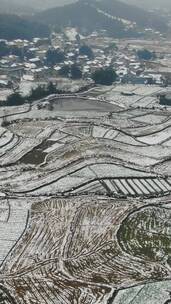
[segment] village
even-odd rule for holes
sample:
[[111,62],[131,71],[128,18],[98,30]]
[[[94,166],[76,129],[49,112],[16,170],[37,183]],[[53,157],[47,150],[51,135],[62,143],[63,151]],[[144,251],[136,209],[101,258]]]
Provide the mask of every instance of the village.
[[17,91],[23,96],[27,97],[32,88],[45,85],[51,81],[58,89],[64,90],[64,93],[76,92],[82,89],[90,88],[96,85],[92,75],[97,71],[112,68],[116,74],[116,84],[130,84],[144,86],[148,85],[167,86],[171,85],[171,66],[170,62],[171,54],[169,41],[159,35],[152,39],[126,39],[122,40],[114,39],[105,35],[105,31],[95,32],[88,36],[83,36],[77,32],[76,28],[65,28],[62,33],[52,33],[51,38],[35,38],[31,41],[23,40],[19,39],[11,41],[0,40],[1,47],[0,66],[0,99],[2,106],[10,95]]

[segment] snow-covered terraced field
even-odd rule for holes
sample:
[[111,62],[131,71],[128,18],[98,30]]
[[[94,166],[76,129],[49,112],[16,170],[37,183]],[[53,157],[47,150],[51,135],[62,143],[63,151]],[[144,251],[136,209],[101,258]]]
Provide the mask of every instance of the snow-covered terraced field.
[[21,236],[26,226],[27,221],[28,217],[28,207],[30,207],[25,204],[25,202],[12,200],[0,200],[0,265],[2,264],[12,247],[16,244],[18,240]]
[[166,115],[160,115],[162,114],[157,115],[157,114],[155,115],[151,113],[152,114],[147,114],[138,116],[134,118],[134,120],[140,122],[149,124],[150,122],[153,125],[157,124],[161,124],[166,121],[168,120],[168,116]]
[[[49,98],[49,102],[55,103],[54,110],[38,109],[37,104],[45,101],[38,101],[30,107],[1,108],[2,124],[0,129],[0,302],[8,304],[131,304],[166,304],[170,300],[171,284],[171,170],[171,114],[169,110],[158,106],[156,94],[165,89],[155,86],[116,85],[99,91],[106,100],[78,97]],[[71,110],[73,104],[75,111]]]
[[160,108],[158,96],[156,95],[164,93],[168,91],[167,88],[163,88],[158,86],[146,85],[131,85],[133,84],[118,85],[118,84],[111,87],[110,86],[106,93],[105,90],[106,92],[105,86],[104,89],[105,95],[103,94],[106,98],[108,100],[113,104],[123,107],[127,108],[130,107],[135,107],[149,108],[149,109],[154,107],[159,108]]
[[72,193],[77,193],[81,194],[86,193],[104,193],[109,194],[120,195],[129,197],[130,196],[134,197],[139,196],[145,196],[163,194],[171,191],[171,185],[169,181],[163,179],[159,179],[155,178],[154,179],[146,178],[126,178],[128,179],[121,178],[115,179],[109,178],[111,179],[102,179],[87,183],[88,182],[82,182],[84,183],[83,187],[82,185],[77,186],[76,185],[74,190],[72,190]]
[[167,281],[154,283],[143,285],[142,285],[124,290],[120,291],[116,297],[112,304],[122,304],[126,303],[139,304],[145,304],[143,303],[150,304],[154,304],[159,303],[164,304],[168,303],[169,304],[170,299],[171,281],[169,280]]
[[149,134],[145,136],[138,137],[138,140],[144,143],[146,143],[152,145],[160,144],[164,142],[168,142],[166,141],[170,140],[171,136],[171,126],[167,127],[169,128],[165,128],[165,129],[155,133]]

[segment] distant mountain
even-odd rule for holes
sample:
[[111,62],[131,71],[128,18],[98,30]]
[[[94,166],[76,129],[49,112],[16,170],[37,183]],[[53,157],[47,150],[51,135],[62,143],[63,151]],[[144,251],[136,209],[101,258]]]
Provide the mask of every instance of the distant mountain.
[[31,0],[0,0],[1,15],[2,13],[17,14],[29,14],[34,12],[44,10],[53,7],[62,6],[66,4],[69,4],[75,1],[77,0],[74,0]]
[[17,15],[26,14],[30,14],[36,11],[30,6],[26,3],[25,4],[23,3],[24,1],[21,2],[20,0],[0,0],[1,15],[2,14],[4,13],[9,14],[19,14]]
[[9,40],[16,39],[26,39],[30,40],[34,37],[45,37],[49,35],[49,29],[47,25],[42,24],[35,21],[30,21],[22,17],[21,17],[14,15],[1,14],[0,17],[0,39],[5,39]]
[[123,2],[127,2],[126,3],[135,5],[141,7],[148,9],[154,9],[158,8],[167,9],[171,9],[171,1],[169,0],[149,0],[151,1],[147,0],[122,0]]
[[105,30],[111,35],[116,37],[120,37],[137,36],[138,31],[140,31],[146,27],[150,27],[156,30],[163,32],[167,31],[167,26],[165,22],[162,18],[155,15],[135,6],[126,4],[117,0],[81,0],[77,2],[66,6],[49,9],[35,15],[34,17],[35,19],[50,25],[53,26],[55,25],[64,27],[65,26],[71,26],[76,27],[80,30],[90,32],[94,30]]
[[161,31],[166,31],[167,29],[164,19],[143,9],[136,6],[124,3],[120,1],[114,0],[102,0],[98,1],[95,1],[95,2],[99,8],[110,14],[136,23],[139,26],[144,28],[149,27]]

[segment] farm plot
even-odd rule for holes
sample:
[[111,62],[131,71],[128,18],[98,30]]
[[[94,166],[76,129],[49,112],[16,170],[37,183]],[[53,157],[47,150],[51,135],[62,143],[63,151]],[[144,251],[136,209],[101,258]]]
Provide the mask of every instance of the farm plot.
[[69,191],[72,193],[78,194],[89,193],[98,193],[112,195],[113,197],[117,196],[128,197],[137,197],[141,196],[142,197],[149,196],[162,195],[166,194],[171,191],[171,186],[169,181],[164,179],[152,178],[154,179],[146,178],[130,178],[132,177],[124,178],[120,177],[122,178],[112,178],[108,179],[108,178],[95,179],[95,180],[91,182],[84,182],[83,185],[77,185],[79,186],[74,185],[73,190]]
[[[157,109],[143,109],[135,104],[130,108],[131,102],[156,99],[151,95],[161,89],[160,87],[116,86],[116,93],[114,87],[106,89],[107,94],[116,94],[121,105],[111,104],[101,100],[86,99],[73,96],[59,100],[51,100],[55,108],[50,111],[46,108],[38,110],[36,102],[28,113],[7,116],[7,124],[0,128],[0,297],[0,302],[8,304],[69,304],[73,303],[86,304],[108,304],[129,304],[160,303],[161,297],[159,293],[153,294],[157,287],[150,289],[148,282],[162,288],[163,301],[169,300],[168,293],[163,291],[163,286],[155,282],[171,280],[171,259],[170,255],[171,239],[171,181],[170,158],[170,116],[169,111]],[[122,90],[136,92],[136,95],[126,97],[122,94]]]
[[129,107],[133,105],[137,102],[142,99],[142,96],[136,95],[129,96],[125,96],[120,93],[114,92],[112,91],[110,92],[105,95],[107,100],[110,101],[111,104],[118,105],[124,107]]
[[[45,129],[40,126],[36,124],[26,123],[27,124],[18,123],[11,126],[10,125],[11,132],[9,129],[4,135],[4,141],[2,137],[2,146],[1,146],[0,147],[0,153],[1,165],[5,166],[6,165],[18,163],[16,162],[21,159],[36,147],[38,146],[48,138],[49,138],[54,131],[55,131],[57,126],[52,124],[46,126],[46,122],[44,127],[46,127]],[[0,138],[0,145],[1,145],[1,140]]]
[[[171,274],[170,270],[165,261],[170,265],[170,255],[167,244],[170,244],[170,228],[169,224],[171,213],[169,208],[165,210],[161,205],[152,207],[150,199],[144,206],[142,202],[135,201],[106,199],[99,197],[78,197],[66,199],[51,199],[32,204],[28,226],[16,245],[6,259],[1,269],[0,282],[9,293],[15,297],[16,302],[23,304],[34,298],[37,304],[49,304],[53,301],[57,301],[62,304],[68,304],[74,301],[86,304],[107,303],[115,290],[147,283],[149,279],[155,282],[159,278],[164,280],[169,278]],[[156,232],[162,233],[162,238],[156,237]],[[156,250],[155,244],[161,245],[161,249]],[[149,251],[144,251],[148,245]]]
[[143,143],[142,143],[135,138],[135,137],[125,133],[121,132],[119,132],[117,136],[113,139],[116,141],[124,143],[129,145],[136,146],[143,146]]
[[157,104],[158,101],[157,98],[150,96],[152,97],[147,97],[139,98],[139,101],[138,99],[135,103],[131,104],[134,106],[145,107],[149,107],[149,108]]
[[156,304],[156,303],[160,304],[169,303],[170,295],[171,285],[171,281],[168,280],[168,281],[153,283],[139,286],[124,290],[120,291],[114,300],[112,304],[130,304],[128,303],[137,304],[145,304],[143,303],[150,304]]
[[[11,181],[7,175],[7,181],[3,180],[3,188],[9,191],[9,182],[11,187],[11,191],[22,193],[27,193],[35,192],[43,195],[57,192],[57,193],[74,190],[83,184],[92,182],[92,172],[95,179],[116,178],[138,178],[149,175],[156,176],[155,171],[151,171],[150,165],[155,168],[156,164],[160,164],[164,160],[170,155],[170,148],[159,146],[146,146],[138,142],[136,138],[130,136],[130,143],[129,136],[121,132],[113,141],[108,138],[99,138],[93,139],[91,134],[89,138],[82,139],[65,134],[65,128],[62,129],[62,133],[66,135],[56,142],[54,141],[59,138],[59,134],[55,132],[52,136],[56,134],[53,141],[51,135],[52,128],[47,129],[41,133],[36,137],[40,139],[41,144],[37,146],[37,138],[35,141],[36,147],[28,153],[23,147],[21,155],[19,144],[9,155],[13,156],[10,161],[14,163],[20,158],[20,166],[24,165],[34,165],[35,169],[28,174],[19,172],[20,179],[12,175]],[[158,193],[169,191],[169,188],[165,189],[159,187],[156,191],[129,191],[129,194],[146,195],[154,192],[154,195]],[[110,129],[102,127],[103,135],[110,134],[116,129]],[[29,149],[32,142],[31,138],[27,138]],[[120,185],[119,192],[127,193]],[[3,158],[8,163],[8,152]],[[86,171],[81,171],[84,166],[89,169]],[[135,186],[137,180],[134,184],[134,188],[139,186]],[[42,143],[42,139],[47,138]],[[25,148],[26,141],[23,144]],[[141,182],[141,188],[144,187]],[[127,182],[128,189],[130,187]],[[83,176],[86,179],[82,180]],[[18,148],[18,154],[16,152]],[[161,174],[162,172],[157,171]]]
[[20,114],[29,112],[31,109],[30,110],[30,105],[28,104],[26,104],[22,106],[5,107],[0,107],[0,118],[8,117],[17,115],[19,114],[20,116]]
[[10,186],[3,181],[3,188],[14,193],[22,194],[23,193],[30,193],[36,195],[50,195],[68,193],[68,194],[95,193],[108,194],[114,196],[114,197],[120,195],[125,197],[130,196],[137,197],[163,195],[171,191],[170,181],[166,178],[157,177],[156,174],[152,174],[147,171],[144,171],[137,168],[133,169],[133,168],[111,163],[107,159],[102,162],[94,163],[90,159],[83,162],[76,162],[74,169],[73,164],[69,165],[65,169],[61,169],[51,172],[46,171],[46,173],[23,173],[13,177]]
[[165,142],[171,138],[171,128],[170,126],[160,131],[150,134],[149,134],[145,136],[137,137],[138,140],[144,143],[151,144],[149,145],[154,145],[161,144]]
[[[149,260],[158,261],[163,260],[164,256],[169,256],[170,240],[170,226],[169,222],[170,220],[171,214],[169,209],[155,207],[149,208],[145,208],[132,214],[129,218],[126,219],[124,223],[120,228],[118,234],[118,238],[120,245],[124,251],[131,255],[139,257],[144,254]],[[148,245],[148,250],[146,249]]]
[[160,173],[171,176],[171,161],[170,159],[166,159],[166,160],[154,166],[154,168],[156,173]]
[[143,85],[139,85],[139,87],[138,85],[134,91],[134,93],[138,94],[139,95],[144,95],[142,96],[148,95],[157,94],[157,93],[162,91],[162,88],[158,87],[159,86]]
[[[1,137],[2,141],[2,146],[0,148],[0,157],[2,157],[7,153],[12,150],[16,148],[15,147],[20,143],[20,138],[17,136],[13,134],[10,134],[10,137],[8,137],[4,136],[7,138],[4,138],[4,141]],[[4,142],[5,140],[5,144],[3,144]]]
[[[144,156],[144,162],[140,163],[143,165],[145,165],[145,158],[148,158],[154,161],[155,160],[161,160],[161,161],[170,156],[170,147],[168,146],[164,143],[162,145],[158,144],[154,145],[145,145],[145,143],[140,142],[140,144],[138,145],[133,145],[129,143],[119,142],[118,141],[117,148],[123,151],[124,149],[126,154],[129,152],[132,153],[132,160],[136,161],[136,157],[137,159],[139,155]],[[111,151],[113,146],[111,143]],[[118,151],[118,156],[120,156],[120,154]]]
[[145,107],[149,107],[153,106],[154,103],[155,107],[158,103],[158,99],[155,95],[160,92],[163,91],[162,88],[156,86],[136,85],[118,85],[114,87],[111,87],[111,90],[105,93],[105,97],[112,102],[125,107],[133,106],[137,107],[140,106]]
[[6,257],[9,252],[19,239],[25,228],[28,216],[28,206],[26,206],[26,204],[22,202],[21,206],[21,201],[17,201],[13,200],[14,201],[0,199],[0,266]]
[[0,133],[0,148],[7,145],[8,144],[13,140],[13,136],[14,136],[12,132],[8,131],[3,128],[1,128]]
[[166,90],[162,88],[157,86],[145,85],[138,85],[131,84],[127,84],[123,85],[117,85],[111,89],[115,92],[120,92],[133,93],[135,94],[144,96],[147,95],[155,94],[162,91],[164,91]]
[[129,128],[128,126],[127,131],[127,132],[132,134],[133,135],[137,137],[139,136],[143,136],[148,135],[159,132],[170,127],[171,123],[170,119],[168,119],[168,120],[160,124],[155,124],[143,126],[140,125],[133,128]]
[[132,118],[131,119],[136,121],[146,123],[151,125],[156,124],[161,124],[170,118],[168,117],[170,116],[160,114],[158,113],[154,114],[146,114]]
[[92,137],[99,138],[104,138],[113,139],[118,135],[118,131],[114,129],[110,129],[100,126],[94,126],[92,130]]

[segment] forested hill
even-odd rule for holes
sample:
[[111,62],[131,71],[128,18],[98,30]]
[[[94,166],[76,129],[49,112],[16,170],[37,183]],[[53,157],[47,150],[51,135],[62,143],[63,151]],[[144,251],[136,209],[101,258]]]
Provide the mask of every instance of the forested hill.
[[104,15],[98,13],[96,8],[83,2],[79,1],[79,2],[73,4],[67,5],[63,7],[50,9],[38,14],[36,14],[35,19],[50,25],[56,25],[60,27],[70,26],[77,27],[80,31],[84,31],[86,33],[90,33],[95,30],[105,29],[109,32],[113,33],[113,31],[121,35],[123,33],[124,29],[123,23],[116,19],[116,20],[111,19]]
[[146,28],[146,27],[150,27],[154,29],[158,30],[162,32],[167,30],[167,27],[164,19],[160,16],[158,16],[154,14],[136,6],[124,3],[122,1],[114,0],[101,0],[99,1],[93,1],[96,3],[97,7],[112,15],[137,23],[138,26]]
[[[76,27],[83,33],[88,34],[96,30],[105,30],[110,35],[117,38],[130,37],[139,37],[143,31],[143,29],[149,27],[161,32],[167,32],[167,26],[165,22],[162,18],[135,6],[126,4],[117,0],[80,0],[74,3],[66,5],[62,7],[57,7],[40,12],[33,15],[30,12],[30,16],[21,16],[10,14],[0,14],[0,39],[7,39],[7,40],[20,38],[23,39],[31,39],[34,37],[45,37],[49,35],[51,29],[57,27],[71,26]],[[0,0],[0,2],[6,0]]]
[[5,14],[0,14],[0,39],[5,39],[9,40],[16,39],[26,39],[30,40],[34,37],[45,37],[49,35],[49,29],[47,25],[39,23],[35,21],[31,21],[23,17],[15,16],[17,15]]
[[[114,36],[119,37],[130,36],[134,36],[140,30],[146,27],[150,27],[156,30],[163,32],[167,32],[167,26],[164,20],[160,17],[155,15],[135,6],[126,4],[122,2],[115,0],[101,0],[97,1],[93,0],[79,0],[78,2],[60,7],[49,9],[35,15],[35,20],[38,20],[47,24],[61,26],[75,26],[81,30],[85,30],[89,32],[93,30],[103,29]],[[135,24],[132,28],[127,26],[131,22]]]

